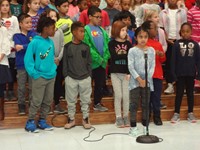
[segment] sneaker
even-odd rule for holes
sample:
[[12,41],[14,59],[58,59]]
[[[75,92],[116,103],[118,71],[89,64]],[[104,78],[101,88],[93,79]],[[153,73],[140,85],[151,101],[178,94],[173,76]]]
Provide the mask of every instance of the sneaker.
[[162,121],[160,117],[154,117],[153,120],[155,125],[159,126],[163,125]]
[[123,128],[124,126],[124,119],[123,121],[122,117],[116,117],[116,123],[115,123],[118,128]]
[[92,126],[91,125],[88,118],[86,118],[82,120],[82,124],[85,129],[91,129]]
[[173,94],[174,92],[174,88],[172,83],[168,83],[168,87],[167,88],[164,92],[166,94]]
[[129,135],[133,137],[137,137],[139,133],[139,131],[137,127],[131,127],[129,131]]
[[145,126],[143,126],[143,134],[146,135],[147,133],[147,127]]
[[39,131],[36,126],[35,123],[35,121],[33,120],[28,120],[25,127],[25,130],[28,132],[38,133]]
[[72,120],[69,118],[68,117],[68,122],[69,123],[65,124],[64,129],[69,129],[73,127],[75,127],[75,120],[76,119]]
[[180,121],[180,115],[178,113],[174,113],[174,114],[171,120],[171,123],[178,123],[176,122]]
[[194,123],[198,122],[197,121],[193,113],[191,112],[192,113],[188,113],[188,118],[187,118],[189,122]]
[[45,119],[40,119],[38,122],[38,128],[42,129],[43,130],[49,131],[53,130],[53,127],[47,124]]
[[160,103],[160,109],[166,109],[167,107],[161,100]]
[[103,111],[108,111],[108,108],[104,107],[102,104],[98,103],[96,106],[95,104],[93,109],[96,111],[100,111],[105,112]]
[[24,104],[18,104],[18,114],[21,115],[25,115],[26,113],[25,112],[25,108],[26,108]]
[[54,113],[65,113],[67,111],[63,109],[60,107],[60,104],[56,105],[55,106]]
[[8,93],[8,100],[12,100],[10,101],[15,100],[18,98],[16,98],[13,90],[9,90]]
[[130,122],[128,117],[124,117],[123,119],[124,123],[125,128],[126,127],[130,127]]

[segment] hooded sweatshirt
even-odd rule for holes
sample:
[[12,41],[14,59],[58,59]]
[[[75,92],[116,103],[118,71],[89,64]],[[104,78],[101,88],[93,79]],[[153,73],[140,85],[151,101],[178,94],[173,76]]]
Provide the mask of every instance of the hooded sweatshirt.
[[26,70],[28,73],[33,79],[37,79],[41,77],[47,79],[51,79],[55,77],[56,75],[56,69],[57,67],[54,61],[54,46],[53,41],[49,38],[44,38],[40,36],[35,36],[28,46],[24,59],[24,62]]

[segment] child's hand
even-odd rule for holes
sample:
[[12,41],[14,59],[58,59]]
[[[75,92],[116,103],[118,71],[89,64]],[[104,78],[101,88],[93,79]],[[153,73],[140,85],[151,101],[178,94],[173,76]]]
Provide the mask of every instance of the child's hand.
[[146,86],[146,81],[144,80],[140,80],[139,82],[139,86],[143,88]]
[[174,44],[174,41],[172,40],[168,40],[167,38],[167,43],[172,44]]
[[23,45],[15,45],[16,52],[17,51],[19,51],[23,49]]
[[57,58],[55,58],[54,61],[57,66],[59,65],[59,59]]
[[127,74],[125,77],[125,78],[128,82],[130,79],[130,74]]
[[157,55],[161,57],[165,56],[164,55],[164,52],[156,50],[156,55]]

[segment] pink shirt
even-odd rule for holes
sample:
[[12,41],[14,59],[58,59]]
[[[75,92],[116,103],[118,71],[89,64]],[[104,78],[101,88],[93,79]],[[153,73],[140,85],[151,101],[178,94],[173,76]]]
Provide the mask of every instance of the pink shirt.
[[199,43],[200,43],[200,8],[196,6],[194,6],[188,11],[187,18],[189,23],[191,23],[193,29],[192,30],[192,36],[191,36],[193,40]]
[[[109,17],[107,12],[103,10],[101,10],[102,18],[102,22],[101,26],[105,29],[105,27],[109,26],[110,24],[110,22]],[[85,25],[89,24],[89,19],[87,14],[88,10],[87,8],[86,10],[82,11],[80,15],[79,21],[83,23]]]
[[78,6],[74,6],[71,4],[70,3],[67,15],[72,19],[78,12],[79,14],[79,10]]

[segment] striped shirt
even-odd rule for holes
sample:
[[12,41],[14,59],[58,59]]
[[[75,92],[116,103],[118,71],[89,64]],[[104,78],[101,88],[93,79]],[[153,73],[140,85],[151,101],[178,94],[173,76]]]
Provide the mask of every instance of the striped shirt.
[[189,23],[191,23],[193,29],[192,34],[192,36],[191,36],[193,40],[199,43],[200,43],[200,8],[196,6],[194,6],[188,11],[187,18]]

